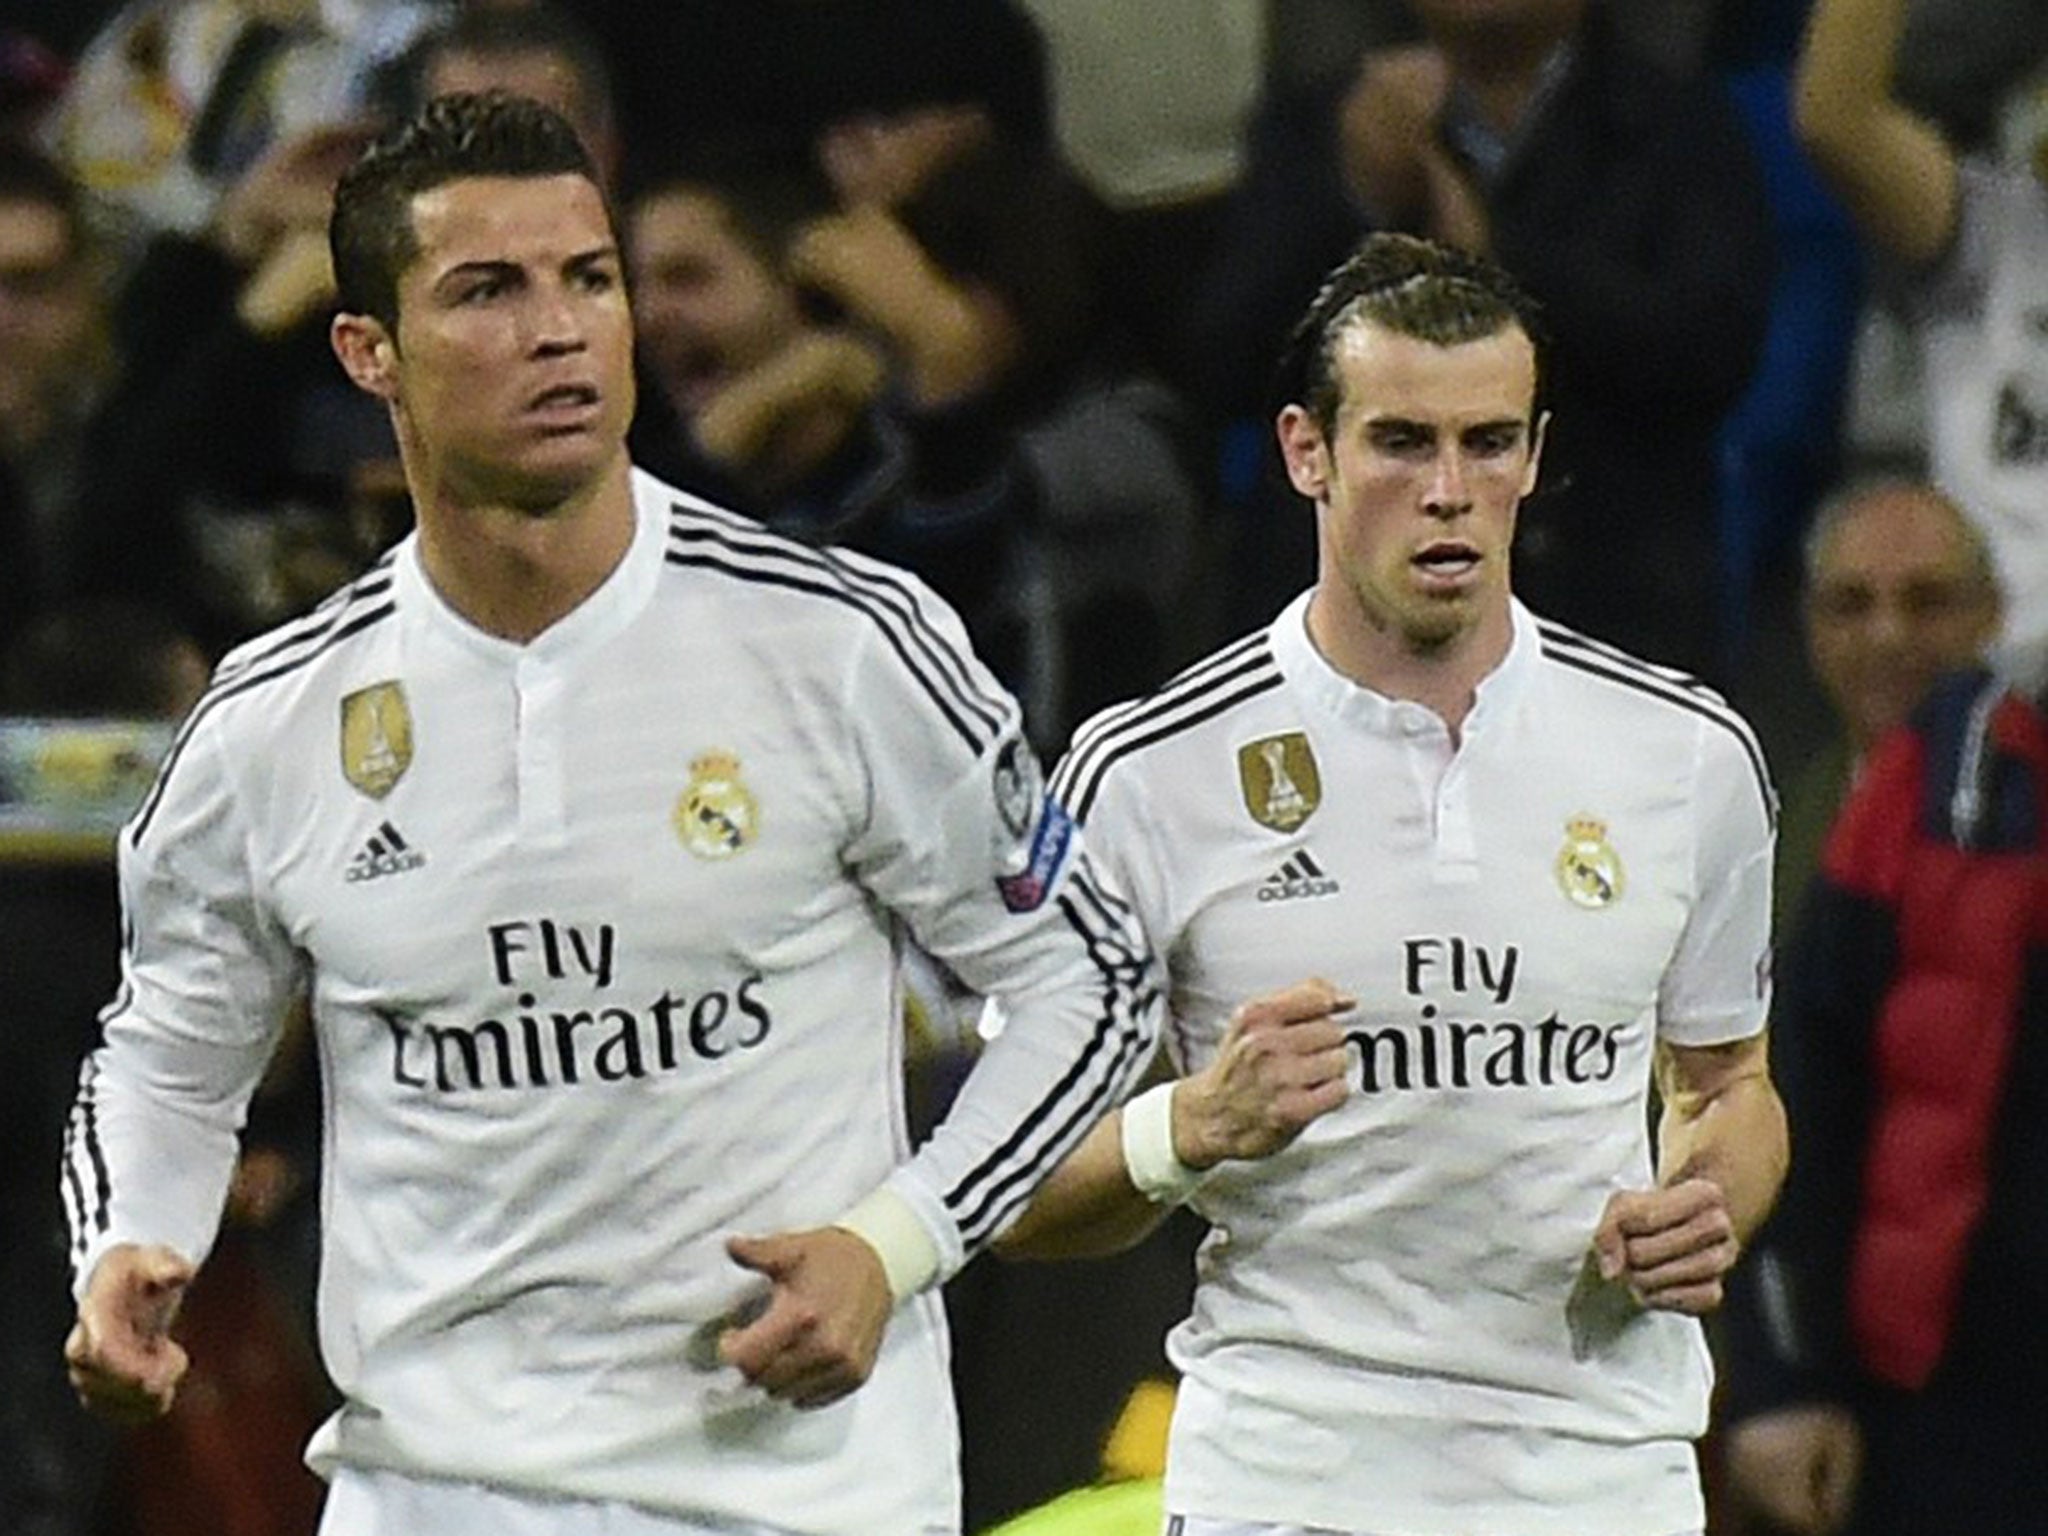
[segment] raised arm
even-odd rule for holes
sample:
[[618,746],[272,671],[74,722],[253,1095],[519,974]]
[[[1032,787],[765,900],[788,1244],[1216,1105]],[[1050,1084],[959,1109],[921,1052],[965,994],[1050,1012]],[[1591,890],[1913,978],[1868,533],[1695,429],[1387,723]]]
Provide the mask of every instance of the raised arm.
[[1896,259],[1919,267],[1940,258],[1953,237],[1957,220],[1958,180],[1956,154],[1938,129],[1903,106],[1894,93],[1893,78],[1905,17],[1905,0],[1814,0],[1795,80],[1795,119],[1801,142],[1850,210],[1866,239]]

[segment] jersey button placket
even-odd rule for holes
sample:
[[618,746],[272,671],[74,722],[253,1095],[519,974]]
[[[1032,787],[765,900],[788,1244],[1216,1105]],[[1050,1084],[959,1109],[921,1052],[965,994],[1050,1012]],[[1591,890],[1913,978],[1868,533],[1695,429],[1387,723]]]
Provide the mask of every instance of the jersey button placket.
[[1453,754],[1437,782],[1435,813],[1436,837],[1436,879],[1445,882],[1461,883],[1477,878],[1478,865],[1469,788],[1470,778],[1466,758],[1471,745],[1468,740],[1463,750]]
[[557,840],[566,828],[565,746],[565,683],[557,668],[529,655],[520,659],[515,677],[518,707],[518,819],[521,838]]

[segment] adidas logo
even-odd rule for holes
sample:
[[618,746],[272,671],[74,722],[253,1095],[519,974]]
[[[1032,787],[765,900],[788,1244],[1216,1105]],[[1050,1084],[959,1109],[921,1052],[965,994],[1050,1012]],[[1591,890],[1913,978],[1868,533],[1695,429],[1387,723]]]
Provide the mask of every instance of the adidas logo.
[[1325,873],[1306,849],[1287,859],[1279,869],[1265,879],[1257,888],[1257,898],[1261,903],[1321,897],[1334,894],[1340,889],[1338,881]]
[[363,882],[403,873],[422,867],[426,861],[425,855],[413,849],[390,821],[383,822],[347,866],[345,878],[349,883]]

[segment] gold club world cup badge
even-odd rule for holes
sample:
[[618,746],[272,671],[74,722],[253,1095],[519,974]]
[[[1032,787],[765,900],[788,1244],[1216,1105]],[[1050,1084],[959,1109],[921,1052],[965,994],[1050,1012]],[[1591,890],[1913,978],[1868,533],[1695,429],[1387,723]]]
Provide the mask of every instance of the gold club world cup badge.
[[1322,790],[1318,765],[1311,745],[1304,732],[1289,732],[1256,740],[1239,748],[1237,756],[1241,789],[1247,812],[1260,824],[1281,832],[1291,832],[1303,824],[1319,807]]
[[356,790],[373,799],[384,799],[402,778],[413,759],[413,728],[402,684],[392,679],[350,693],[340,701],[340,751],[343,775]]
[[682,844],[698,858],[720,861],[737,853],[755,839],[759,825],[758,802],[739,776],[740,760],[728,752],[713,750],[696,757],[690,764],[691,779],[677,801],[671,819]]
[[1583,814],[1567,821],[1565,842],[1555,861],[1554,870],[1561,892],[1578,907],[1596,910],[1612,905],[1624,893],[1625,875],[1621,859],[1607,839],[1607,825],[1596,818]]

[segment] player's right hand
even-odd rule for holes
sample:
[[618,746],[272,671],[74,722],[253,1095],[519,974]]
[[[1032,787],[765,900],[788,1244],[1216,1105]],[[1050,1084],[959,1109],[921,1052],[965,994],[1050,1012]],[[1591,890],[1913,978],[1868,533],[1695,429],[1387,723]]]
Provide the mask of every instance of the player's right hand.
[[1355,1000],[1319,977],[1249,1000],[1233,1012],[1214,1060],[1174,1087],[1173,1130],[1176,1155],[1190,1168],[1209,1168],[1225,1160],[1265,1158],[1289,1145],[1312,1121],[1340,1105],[1349,1096],[1348,1049],[1339,1018],[1355,1007]]
[[725,1330],[719,1340],[719,1357],[772,1396],[800,1408],[821,1408],[858,1389],[871,1375],[894,1303],[883,1262],[867,1240],[848,1229],[832,1226],[763,1237],[732,1237],[726,1252],[739,1265],[767,1277],[773,1288],[767,1304],[758,1314]]
[[195,1271],[191,1263],[169,1247],[122,1244],[109,1249],[95,1267],[64,1350],[68,1373],[77,1396],[89,1408],[117,1422],[142,1423],[168,1412],[189,1363],[185,1350],[170,1337],[169,1330]]
[[1729,1429],[1726,1439],[1726,1468],[1732,1495],[1776,1528],[1798,1536],[1830,1536],[1848,1520],[1861,1470],[1862,1439],[1852,1415],[1833,1405],[1806,1405],[1772,1411],[1741,1420]]

